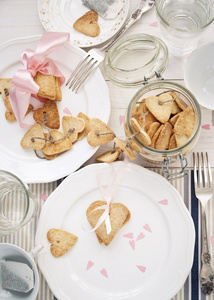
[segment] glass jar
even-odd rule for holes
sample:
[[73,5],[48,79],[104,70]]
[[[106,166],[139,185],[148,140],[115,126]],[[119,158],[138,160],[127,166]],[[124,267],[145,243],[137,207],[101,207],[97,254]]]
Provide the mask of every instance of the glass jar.
[[[139,90],[133,97],[127,109],[125,116],[125,133],[130,146],[134,150],[142,157],[149,162],[157,164],[161,164],[163,171],[166,173],[168,181],[169,180],[180,177],[185,175],[186,173],[187,160],[185,156],[193,147],[196,143],[199,137],[201,126],[201,112],[200,107],[196,99],[192,93],[182,85],[176,83],[163,80],[156,80],[150,83],[149,83]],[[189,106],[192,107],[195,113],[195,126],[191,136],[189,138],[186,143],[179,147],[169,150],[162,150],[154,149],[142,143],[142,141],[138,139],[138,137],[132,127],[131,122],[132,115],[134,107],[143,99],[151,95],[155,96],[160,94],[164,92],[170,92],[173,91]],[[180,159],[181,169],[178,173],[170,174],[169,165]]]
[[145,83],[152,78],[162,73],[166,69],[168,62],[168,50],[164,42],[160,39],[156,37],[149,35],[140,33],[138,34],[133,34],[121,39],[111,47],[105,57],[103,64],[104,70],[109,79],[119,86],[128,87],[136,86],[141,85]]

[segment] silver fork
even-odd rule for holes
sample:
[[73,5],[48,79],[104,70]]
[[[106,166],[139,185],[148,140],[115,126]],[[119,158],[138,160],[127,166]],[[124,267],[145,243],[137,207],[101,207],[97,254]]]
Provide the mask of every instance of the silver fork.
[[[201,204],[202,229],[202,252],[201,256],[202,266],[200,274],[201,287],[202,291],[206,294],[210,294],[213,290],[214,286],[213,282],[214,274],[210,262],[211,258],[209,250],[207,233],[206,218],[205,208],[207,203],[212,197],[213,192],[212,173],[210,165],[208,160],[208,156],[207,152],[205,153],[196,153],[198,154],[193,153],[194,177],[195,193],[197,197]],[[198,173],[197,171],[198,168]]]
[[105,52],[109,50],[115,43],[128,29],[132,25],[139,19],[140,19],[143,14],[144,13],[149,10],[154,6],[155,0],[141,0],[138,8],[124,24],[122,28],[112,39],[112,40],[102,48],[98,49],[92,49],[84,55],[83,59],[77,66],[67,81],[65,85],[70,87],[76,94],[85,82],[100,64],[104,60]]

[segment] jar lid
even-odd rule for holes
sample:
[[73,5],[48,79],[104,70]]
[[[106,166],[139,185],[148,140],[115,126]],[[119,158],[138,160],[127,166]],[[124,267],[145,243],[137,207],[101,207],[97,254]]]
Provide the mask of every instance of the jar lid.
[[105,72],[109,79],[116,83],[116,84],[129,87],[141,85],[147,83],[151,78],[156,77],[163,73],[167,66],[168,62],[168,51],[167,47],[164,42],[160,39],[156,37],[149,35],[140,33],[140,34],[129,35],[128,37],[121,39],[116,43],[110,49],[106,55],[103,64]]

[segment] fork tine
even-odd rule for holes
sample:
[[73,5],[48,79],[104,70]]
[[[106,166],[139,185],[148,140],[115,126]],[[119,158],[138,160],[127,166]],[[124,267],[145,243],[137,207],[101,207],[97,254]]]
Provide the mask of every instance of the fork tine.
[[[208,178],[207,174],[207,172],[208,174],[206,165],[207,163],[207,159],[205,154],[203,153],[201,153],[203,166],[203,170],[204,178],[203,176],[204,180],[204,186],[207,187],[208,183],[208,179],[206,178]],[[206,164],[205,162],[206,159]]]
[[[87,57],[86,61],[85,59],[84,61],[81,65],[81,66],[74,75],[72,80],[69,86],[69,89],[79,81],[85,73],[90,67],[93,60],[92,58],[88,57]],[[89,60],[87,59],[89,58]]]
[[67,86],[77,73],[81,70],[87,59],[89,55],[88,54],[84,56],[82,62],[81,60],[75,69],[72,73],[68,80],[67,79],[66,86]]
[[77,94],[78,91],[82,86],[85,82],[90,76],[93,72],[99,65],[97,61],[88,69],[88,70],[82,78],[76,87],[75,87],[71,90],[74,91],[74,89]]
[[202,169],[200,155],[201,154],[197,153],[198,163],[198,185],[199,187],[203,187],[202,173]]
[[193,154],[193,159],[194,173],[194,180],[195,190],[198,185],[197,174],[197,168],[196,164],[197,166],[196,157],[195,151]]
[[97,61],[93,59],[91,59],[85,67],[83,71],[70,86],[71,87],[72,85],[72,91],[74,91],[76,87],[83,84],[86,79],[87,79],[89,73],[90,75],[91,71],[92,69],[93,71],[93,67],[97,62]]
[[208,170],[208,175],[209,185],[211,188],[212,184],[212,172],[210,164],[208,158],[208,154],[206,151],[206,155]]

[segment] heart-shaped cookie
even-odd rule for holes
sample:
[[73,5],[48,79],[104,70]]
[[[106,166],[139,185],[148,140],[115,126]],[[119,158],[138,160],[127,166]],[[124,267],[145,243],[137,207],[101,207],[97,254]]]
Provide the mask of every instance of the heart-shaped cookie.
[[81,132],[84,130],[85,126],[85,122],[82,118],[78,117],[68,116],[64,116],[62,119],[62,123],[63,131],[65,135],[67,134],[70,129],[71,131],[72,132],[68,134],[68,137],[71,142],[72,143],[73,143],[77,140],[79,132]]
[[[72,148],[73,145],[72,144],[68,138],[63,135],[60,131],[56,129],[52,129],[47,135],[47,139],[51,140],[53,141],[46,141],[45,145],[42,150],[44,154],[49,156],[52,155],[58,154],[66,151]],[[54,143],[52,142],[55,141]]]
[[90,125],[89,127],[90,118],[86,115],[84,113],[80,112],[81,113],[78,113],[77,117],[82,118],[85,122],[85,126],[84,130],[78,133],[78,137],[77,140],[80,140],[90,132]]
[[146,98],[145,102],[148,109],[153,115],[156,119],[162,123],[164,123],[168,121],[172,112],[172,105],[173,107],[172,101],[168,101],[173,99],[171,95],[167,93],[164,93],[159,96],[160,97],[154,96],[150,96]]
[[105,144],[113,140],[115,136],[114,132],[102,121],[101,120],[96,118],[92,118],[89,123],[90,128],[90,132],[88,133],[87,138],[88,143],[92,146],[97,146]]
[[[111,233],[107,234],[105,222],[102,223],[95,231],[97,235],[102,241],[106,246],[110,244],[114,238],[117,233],[124,224],[127,223],[131,216],[130,212],[126,206],[120,203],[111,203],[110,206],[110,210],[109,214],[111,226]],[[92,203],[88,208],[86,212],[86,215],[89,222],[92,227],[94,228],[104,211],[103,209],[99,209],[95,210],[94,209],[106,204],[106,202],[104,201],[99,200]]]
[[77,242],[78,238],[77,236],[69,232],[63,230],[52,228],[54,229],[50,229],[47,233],[47,238],[48,240],[51,244],[51,252],[53,256],[58,257],[59,257],[65,254],[68,250],[72,248],[76,242]]
[[110,150],[104,153],[97,157],[96,156],[96,161],[101,162],[105,162],[107,163],[115,161],[119,156],[119,155],[121,151],[122,150],[118,147],[117,147],[113,150],[115,151]]
[[118,138],[114,138],[114,141],[117,146],[123,151],[124,151],[124,152],[127,156],[128,157],[133,160],[137,158],[136,157],[132,150],[132,149],[129,144],[130,143],[128,143],[123,140]]
[[12,78],[0,78],[0,95],[5,102],[6,97],[9,95],[9,93],[14,86],[13,85],[11,82]]
[[44,133],[42,128],[40,124],[36,123],[34,125],[29,128],[29,129],[25,134],[20,143],[23,148],[26,149],[32,148],[36,150],[38,150],[42,149],[45,145],[45,140],[41,140],[44,138]]
[[78,31],[86,35],[94,37],[99,35],[100,31],[100,27],[97,22],[98,20],[98,14],[94,11],[89,11],[86,13],[78,19],[77,19],[73,25],[73,28]]
[[58,108],[55,102],[51,100],[48,100],[44,103],[43,108],[38,108],[38,109],[34,111],[33,117],[36,122],[40,124],[42,123],[46,126],[53,129],[59,129],[60,125],[60,120]]

